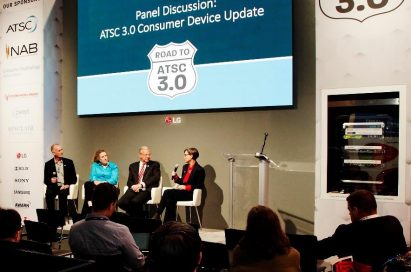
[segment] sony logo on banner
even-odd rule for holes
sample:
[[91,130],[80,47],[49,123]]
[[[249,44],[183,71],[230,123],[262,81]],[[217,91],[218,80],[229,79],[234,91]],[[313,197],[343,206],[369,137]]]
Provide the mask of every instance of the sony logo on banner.
[[29,181],[29,179],[27,178],[15,178],[14,181],[16,183],[28,183]]
[[7,58],[28,56],[36,54],[38,51],[38,44],[36,43],[30,43],[28,44],[24,44],[12,46],[6,45],[6,56]]
[[34,32],[37,28],[37,26],[38,20],[36,16],[29,16],[25,21],[12,24],[9,25],[6,31],[6,34],[10,33],[9,32],[13,33],[20,32],[26,32],[30,33]]

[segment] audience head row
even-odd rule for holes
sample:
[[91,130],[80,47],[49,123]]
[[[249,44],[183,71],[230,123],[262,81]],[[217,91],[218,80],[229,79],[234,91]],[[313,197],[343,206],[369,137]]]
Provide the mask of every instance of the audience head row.
[[21,238],[22,220],[20,215],[16,210],[12,209],[4,209],[0,208],[0,240],[12,242],[19,242]]

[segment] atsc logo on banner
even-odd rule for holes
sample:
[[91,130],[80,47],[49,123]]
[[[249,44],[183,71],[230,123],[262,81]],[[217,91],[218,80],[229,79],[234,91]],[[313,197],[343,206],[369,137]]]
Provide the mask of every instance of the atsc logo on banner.
[[194,56],[197,50],[188,40],[186,42],[178,44],[172,42],[164,46],[155,45],[148,55],[151,62],[151,70],[148,79],[148,87],[155,95],[166,96],[172,99],[173,98],[179,95],[186,94],[193,90],[196,84],[197,76],[193,62]]
[[6,34],[10,33],[9,32],[13,33],[24,32],[30,33],[34,32],[37,28],[38,20],[36,16],[30,16],[24,21],[12,24],[9,25],[6,31]]

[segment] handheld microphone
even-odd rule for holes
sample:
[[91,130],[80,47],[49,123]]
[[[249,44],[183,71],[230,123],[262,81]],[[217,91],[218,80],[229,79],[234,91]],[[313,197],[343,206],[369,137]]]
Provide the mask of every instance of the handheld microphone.
[[[174,168],[174,172],[176,172],[179,166],[179,164],[175,164]],[[173,180],[173,176],[172,175],[171,180]]]

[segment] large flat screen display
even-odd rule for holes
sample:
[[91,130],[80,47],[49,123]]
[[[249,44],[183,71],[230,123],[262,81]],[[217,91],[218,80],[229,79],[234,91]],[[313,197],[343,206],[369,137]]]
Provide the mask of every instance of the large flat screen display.
[[268,108],[293,106],[292,10],[292,0],[114,0],[78,0],[78,115],[86,115],[216,110]]

